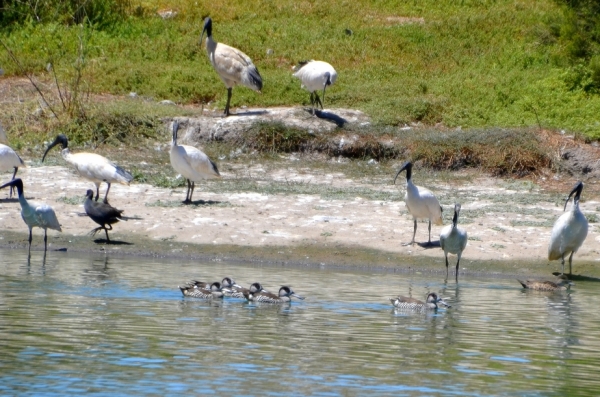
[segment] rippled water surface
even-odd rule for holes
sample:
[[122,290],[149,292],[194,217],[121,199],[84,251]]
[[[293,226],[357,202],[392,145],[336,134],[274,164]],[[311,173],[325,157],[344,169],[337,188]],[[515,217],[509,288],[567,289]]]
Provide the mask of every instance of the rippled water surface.
[[[442,276],[369,273],[217,262],[201,263],[182,260],[89,256],[50,252],[44,265],[41,252],[33,253],[30,262],[23,251],[0,251],[0,395],[174,395],[178,393],[264,396],[483,395],[599,395],[600,325],[598,282],[579,281],[570,293],[542,293],[522,290],[514,279],[469,279],[445,282]],[[285,283],[307,299],[287,305],[253,305],[234,298],[212,303],[183,297],[176,286],[192,279],[218,281],[228,275],[244,286],[258,280],[272,292]],[[428,291],[439,292],[453,307],[426,314],[393,310],[387,298],[401,294],[423,299]]]

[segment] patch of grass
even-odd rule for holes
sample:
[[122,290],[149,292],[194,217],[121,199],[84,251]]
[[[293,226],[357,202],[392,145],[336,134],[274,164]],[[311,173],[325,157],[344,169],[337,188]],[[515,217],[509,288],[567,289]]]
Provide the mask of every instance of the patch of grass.
[[599,222],[599,218],[598,218],[597,214],[593,213],[589,214],[587,214],[585,215],[589,223],[597,223]]
[[333,236],[333,233],[329,232],[324,232],[320,234],[320,235],[324,237],[328,237]]
[[[325,59],[337,68],[339,79],[327,92],[325,106],[358,108],[372,115],[376,123],[399,125],[419,122],[467,129],[493,126],[562,128],[583,133],[592,140],[600,137],[600,126],[596,122],[600,107],[600,95],[588,90],[578,75],[594,80],[594,69],[590,60],[587,74],[575,73],[577,84],[573,84],[572,63],[561,36],[569,33],[560,29],[570,17],[559,2],[548,0],[533,2],[488,1],[470,2],[437,1],[401,2],[360,0],[352,2],[322,1],[316,4],[285,0],[270,4],[260,0],[234,0],[224,4],[207,1],[181,0],[173,7],[178,12],[174,18],[163,19],[155,12],[166,5],[164,1],[150,0],[135,6],[123,1],[113,2],[96,0],[85,4],[126,4],[115,14],[109,6],[103,15],[117,15],[106,22],[91,17],[85,37],[85,68],[82,75],[81,93],[109,93],[123,95],[136,92],[140,98],[169,99],[179,103],[197,103],[222,109],[226,100],[226,90],[211,66],[204,49],[198,42],[203,16],[212,15],[215,40],[240,48],[253,59],[265,81],[261,96],[244,88],[235,88],[231,106],[270,106],[308,104],[308,95],[291,75],[290,67],[300,59]],[[0,30],[0,37],[14,52],[26,73],[34,73],[38,80],[50,83],[53,79],[45,67],[51,58],[60,81],[71,81],[74,60],[81,58],[78,37],[81,27],[64,21],[78,21],[75,14],[66,19],[31,19],[27,23],[5,23]],[[0,52],[0,63],[9,75],[24,75],[4,50]],[[461,161],[468,160],[468,153],[463,153]]]
[[56,201],[59,202],[70,205],[78,205],[83,204],[86,199],[86,197],[82,195],[80,196],[74,196],[70,197],[62,196],[57,198]]
[[506,231],[506,229],[496,226],[495,226],[491,228],[492,230],[497,231],[503,233],[507,232]]
[[503,246],[505,245],[499,244],[494,243],[490,245],[492,246],[490,247],[498,249],[503,249],[507,247]]

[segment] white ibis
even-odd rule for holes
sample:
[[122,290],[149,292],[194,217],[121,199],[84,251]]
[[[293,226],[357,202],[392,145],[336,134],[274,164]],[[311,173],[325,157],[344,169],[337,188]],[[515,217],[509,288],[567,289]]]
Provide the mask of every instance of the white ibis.
[[196,182],[207,179],[221,178],[216,164],[210,160],[208,156],[200,150],[194,147],[186,145],[179,145],[177,142],[177,136],[179,124],[176,120],[173,124],[173,135],[170,153],[171,166],[187,180],[188,187],[184,204],[188,204],[192,203],[192,197]]
[[323,102],[325,98],[325,91],[327,87],[335,83],[337,77],[337,73],[333,67],[328,62],[311,60],[312,61],[303,61],[293,68],[294,71],[293,76],[299,78],[303,88],[309,91],[313,115],[315,114],[315,107],[321,106],[323,110],[323,104],[316,91],[323,90]]
[[467,244],[467,232],[463,229],[457,226],[459,214],[461,209],[461,204],[455,204],[453,220],[451,225],[448,225],[442,229],[440,236],[440,245],[444,252],[447,271],[448,276],[448,255],[449,253],[457,255],[456,273],[456,280],[458,280],[459,264],[463,250],[464,250]]
[[200,40],[200,46],[205,32],[207,33],[206,44],[208,56],[213,67],[227,88],[227,101],[224,113],[226,117],[230,115],[230,102],[232,94],[232,88],[236,85],[240,84],[245,86],[260,93],[263,85],[262,79],[256,67],[248,56],[241,51],[235,48],[222,43],[215,42],[212,36],[212,19],[208,16],[204,22],[204,26]]
[[579,208],[579,203],[584,184],[579,181],[572,190],[565,202],[564,211],[572,195],[574,195],[572,208],[560,216],[555,223],[552,230],[550,244],[548,250],[548,260],[554,260],[561,259],[562,267],[562,274],[564,274],[565,256],[569,254],[569,274],[571,274],[572,268],[572,259],[573,255],[582,245],[588,233],[588,222]]
[[104,202],[98,202],[93,200],[93,191],[89,188],[86,193],[86,199],[84,203],[84,208],[87,215],[96,223],[101,226],[93,230],[89,233],[93,236],[100,230],[104,229],[107,242],[111,242],[108,235],[108,230],[112,230],[112,225],[120,221],[118,220],[127,220],[127,218],[122,216],[123,210],[119,210]]
[[21,215],[29,230],[29,250],[31,249],[32,235],[32,231],[33,227],[39,227],[44,229],[44,251],[47,250],[47,228],[62,232],[61,226],[58,221],[54,210],[48,205],[40,203],[31,203],[27,201],[24,195],[23,183],[21,179],[17,178],[1,186],[0,189],[9,186],[17,188],[19,202],[21,206]]
[[286,286],[282,286],[279,290],[278,294],[276,294],[264,291],[264,290],[256,292],[250,292],[247,297],[248,300],[252,302],[271,303],[287,303],[291,302],[291,298],[294,297],[301,300],[306,299],[301,296],[296,294],[290,287]]
[[437,225],[443,225],[442,214],[442,208],[437,199],[431,191],[425,188],[413,184],[412,179],[412,162],[406,162],[396,175],[394,181],[394,185],[398,176],[401,172],[406,170],[406,184],[407,190],[405,196],[405,202],[409,212],[413,216],[414,222],[414,228],[413,237],[411,242],[403,245],[410,245],[414,244],[417,227],[417,219],[428,219],[429,223],[428,229],[429,235],[428,246],[432,245],[431,240],[431,225],[432,221]]
[[102,182],[106,182],[108,186],[105,195],[104,202],[107,203],[107,197],[112,183],[120,183],[128,186],[133,179],[132,175],[103,156],[93,153],[71,153],[68,147],[68,138],[61,133],[48,147],[44,154],[42,161],[43,162],[48,152],[56,145],[61,144],[62,146],[61,154],[65,161],[72,165],[81,176],[93,182],[96,187],[96,194],[95,199],[97,202],[99,195],[99,187]]
[[[13,149],[8,146],[8,140],[3,128],[0,124],[0,171],[6,171],[14,169],[12,180],[14,180],[19,167],[27,167],[23,161]],[[12,198],[13,192],[13,187],[11,186],[10,190],[9,197]]]

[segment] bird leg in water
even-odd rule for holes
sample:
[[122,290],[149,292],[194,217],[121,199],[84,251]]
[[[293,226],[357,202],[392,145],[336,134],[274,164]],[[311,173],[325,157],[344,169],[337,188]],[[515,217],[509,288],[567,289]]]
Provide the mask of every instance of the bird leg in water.
[[414,222],[414,224],[413,237],[411,241],[412,242],[406,243],[401,244],[404,246],[413,245],[415,241],[416,232],[417,228],[417,220],[415,217]]
[[47,250],[47,229],[44,229],[44,252],[48,251]]
[[227,101],[224,113],[225,116],[229,116],[230,114],[230,102],[232,94],[232,88],[228,88],[227,91]]
[[30,227],[29,232],[29,240],[28,238],[29,246],[29,253],[31,249],[32,237],[32,230]]
[[455,275],[456,282],[458,282],[459,267],[460,257],[461,254],[459,252],[458,256]]
[[[574,252],[572,251],[569,257],[569,275],[573,274],[572,273],[572,259]],[[563,269],[563,274],[564,272],[564,267]]]

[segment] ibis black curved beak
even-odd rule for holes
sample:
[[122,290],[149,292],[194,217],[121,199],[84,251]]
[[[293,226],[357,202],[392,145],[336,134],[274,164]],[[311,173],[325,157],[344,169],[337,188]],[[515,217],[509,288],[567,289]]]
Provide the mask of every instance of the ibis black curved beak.
[[16,178],[5,184],[1,186],[0,185],[0,189],[2,189],[6,187],[16,187],[17,189],[18,195],[21,196],[23,195],[23,184],[22,179],[18,178]]
[[410,179],[411,176],[412,164],[410,161],[407,161],[403,166],[397,173],[394,179],[394,185],[395,183],[397,178],[400,173],[405,170],[407,171],[407,180]]
[[212,36],[212,20],[210,17],[206,17],[208,18],[205,18],[204,25],[199,44],[202,45],[202,42],[204,34],[206,31],[208,37]]
[[62,144],[62,148],[64,149],[68,147],[68,142],[67,137],[61,134],[56,137],[56,138],[48,147],[45,152],[42,159],[42,162],[44,162],[46,156],[49,151],[55,146],[59,144]]
[[461,204],[457,203],[455,205],[454,211],[453,222],[453,226],[456,227],[458,220],[459,215],[461,208]]
[[179,127],[179,125],[178,121],[175,120],[173,123],[173,129],[172,138],[175,143],[177,140],[177,135]]
[[574,203],[574,204],[578,204],[584,186],[583,182],[579,181],[574,187],[565,201],[565,203],[563,211],[567,210],[566,209],[567,204],[572,196],[575,194],[574,199],[573,197]]

